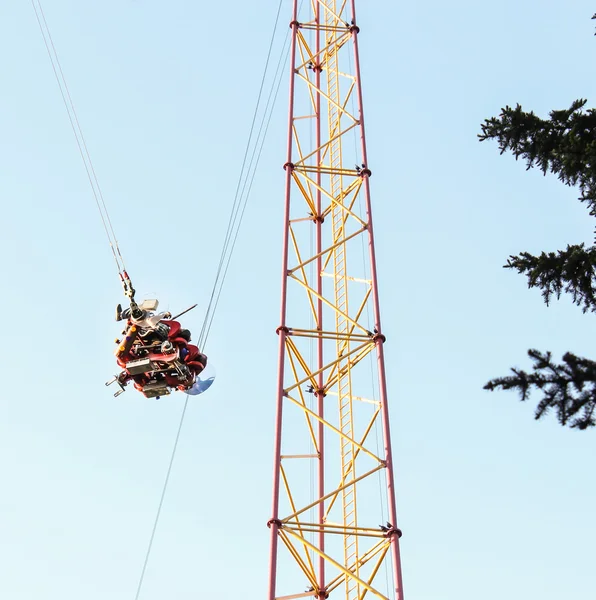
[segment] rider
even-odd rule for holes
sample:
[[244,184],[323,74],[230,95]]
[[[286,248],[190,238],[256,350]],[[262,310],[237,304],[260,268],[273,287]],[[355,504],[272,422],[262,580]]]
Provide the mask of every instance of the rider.
[[[150,311],[141,309],[135,303],[131,303],[131,307],[123,310],[120,304],[117,305],[116,312],[116,320],[120,321],[125,319],[130,321],[136,325],[143,331],[140,335],[144,340],[146,336],[154,337],[150,334],[156,334],[156,337],[162,341],[168,340],[169,332],[162,325],[177,324],[179,329],[177,337],[182,338],[190,343],[191,335],[189,330],[180,328],[176,321],[165,321],[172,316],[170,312],[162,312],[156,314]],[[154,306],[157,307],[157,301]]]
[[[179,322],[171,320],[171,314],[167,312],[157,313],[153,312],[157,307],[157,301],[149,302],[147,308],[141,308],[133,301],[130,308],[123,310],[119,304],[116,311],[116,321],[126,319],[129,325],[126,332],[134,328],[143,345],[155,342],[162,342],[160,351],[156,349],[159,354],[165,350],[164,345],[177,349],[180,362],[188,368],[190,379],[182,381],[173,374],[158,374],[159,379],[164,379],[168,386],[184,391],[192,387],[197,377],[203,370],[207,363],[207,357],[199,351],[198,347],[189,343],[191,339],[190,330],[182,329]],[[126,369],[128,361],[136,359],[135,342],[131,340],[127,349],[121,348],[118,358],[118,362],[122,368]],[[125,370],[119,378],[121,385],[132,379],[137,389],[143,392],[143,385],[149,382],[146,374],[132,375]]]

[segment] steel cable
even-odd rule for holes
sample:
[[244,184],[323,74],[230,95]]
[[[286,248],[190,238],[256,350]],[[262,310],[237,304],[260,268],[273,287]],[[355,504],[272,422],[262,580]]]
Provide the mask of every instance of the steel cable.
[[[283,0],[279,0],[277,12],[248,138],[219,262],[208,306],[200,333],[198,343],[201,348],[205,347],[224,284],[252,188],[280,86],[281,76],[280,68],[286,51],[287,36],[282,49],[264,111],[255,140],[253,136],[258,115],[278,25]],[[125,265],[96,173],[53,40],[50,32],[40,0],[31,0],[35,14],[59,89],[84,166],[100,216],[103,227],[120,275],[125,271]],[[137,600],[140,595],[166,494],[190,397],[187,393],[182,411],[161,494],[135,596]],[[248,160],[251,147],[252,151]]]

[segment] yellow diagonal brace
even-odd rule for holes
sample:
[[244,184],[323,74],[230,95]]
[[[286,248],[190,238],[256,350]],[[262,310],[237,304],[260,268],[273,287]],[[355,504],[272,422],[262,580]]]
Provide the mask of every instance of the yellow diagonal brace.
[[[382,564],[389,549],[390,545],[391,544],[387,544],[373,569],[370,576],[368,581],[371,585],[378,571]],[[368,590],[364,589],[358,600],[363,600]]]
[[[367,229],[369,224],[358,216],[353,209],[355,202],[358,198],[363,184],[362,179],[358,177],[346,188],[337,195],[337,198],[333,197],[331,193],[325,193],[330,203],[319,213],[323,220],[329,217],[334,209],[338,209],[342,211],[342,229],[347,227],[349,219],[356,221],[357,226]],[[302,174],[303,178],[309,181],[312,181],[307,174]],[[352,200],[348,202],[345,201],[352,195]],[[324,265],[323,270],[327,267],[328,260]],[[333,173],[336,175],[343,175],[340,173]]]
[[[308,278],[306,272],[304,268],[304,264],[308,264],[308,262],[303,264],[298,245],[293,228],[290,225],[290,233],[293,245],[297,258],[300,263],[294,270],[299,268],[302,274],[304,282],[306,283]],[[309,302],[314,321],[317,322],[317,315],[313,300],[311,294],[307,292]]]
[[[375,411],[367,428],[360,442],[363,447],[368,435],[372,429],[376,419],[380,412],[380,406]],[[325,520],[327,519],[333,506],[335,502],[339,495],[335,495],[329,504],[327,508],[325,516]],[[354,463],[360,451],[361,450],[357,449],[356,450],[353,457],[349,464],[348,473],[351,472]],[[347,473],[344,473],[340,481],[340,485],[344,484]]]
[[297,372],[294,373],[297,384],[287,389],[286,391],[292,390],[298,387],[303,383],[310,380],[312,386],[316,389],[317,383],[315,376],[319,373],[312,373],[302,355],[292,339],[288,336],[285,341],[288,348],[295,356],[303,370],[306,376],[307,377],[299,381]]
[[292,173],[292,177],[296,186],[302,195],[309,209],[309,213],[313,215],[316,214],[316,209],[315,209],[311,194],[311,182],[307,180],[308,187],[308,191],[300,180],[298,176],[298,172],[294,170]]
[[[362,555],[359,560],[348,566],[348,569],[354,569],[357,564],[361,567],[375,556],[386,547],[389,548],[389,543],[387,539],[378,542]],[[330,592],[341,585],[345,580],[345,574],[340,574],[329,582],[326,587],[327,592]]]
[[301,45],[302,45],[307,52],[308,56],[306,60],[295,68],[299,69],[306,67],[308,63],[314,60],[314,55],[310,49],[310,45],[301,32],[299,28],[297,31],[297,36]]
[[[291,492],[289,484],[286,473],[284,467],[280,463],[280,470],[284,484],[292,510],[296,510],[295,504]],[[315,576],[314,568],[309,552],[305,545],[304,548],[305,554],[309,564],[310,570],[314,578]],[[303,530],[301,525],[297,519],[297,527],[302,536]]]
[[[354,318],[355,321],[358,322],[372,291],[372,285],[368,287],[362,302]],[[353,326],[349,328],[348,334],[346,338],[346,343],[341,347],[341,351],[344,352],[347,345],[347,341],[350,341],[353,335],[354,328]]]
[[[287,398],[299,406],[306,412],[311,415],[330,429],[355,447],[360,449],[372,458],[377,461],[384,464],[384,461],[349,437],[313,411],[309,409],[302,403],[288,395]],[[346,486],[339,488],[339,490],[344,489]]]
[[316,506],[322,502],[324,502],[336,493],[363,480],[386,466],[384,462],[383,463],[360,476],[341,487],[335,490],[304,507],[297,512],[283,519],[282,522],[289,522],[304,512]]
[[[329,51],[334,46],[342,47],[350,38],[352,34],[346,28],[343,22],[340,27],[322,25],[311,22],[310,24],[306,23],[302,23],[300,29],[307,30],[330,31],[340,32],[342,37],[336,38],[329,44],[320,49],[317,53],[313,53],[313,51],[302,35],[302,39],[305,47],[310,54],[310,58],[314,63],[320,56],[320,60],[323,61],[325,53]],[[305,67],[305,62],[294,69],[298,70]],[[343,36],[343,40],[341,44],[337,44],[337,39],[342,40]]]
[[[364,229],[368,225],[347,206],[343,204],[337,199],[334,198],[329,192],[319,185],[310,177],[309,177],[305,171],[294,170],[293,174],[295,181],[300,174],[307,182],[312,183],[312,186],[321,191],[330,201],[334,205],[335,205],[350,216],[354,218]],[[355,191],[359,191],[362,185],[362,179],[359,177],[353,181]],[[341,199],[345,198],[345,194],[342,194]],[[330,211],[325,211],[325,215]]]
[[300,188],[301,184],[298,178],[300,176],[307,180],[308,183],[312,185],[331,201],[332,199],[330,192],[320,185],[317,184],[313,179],[308,177],[305,170],[301,169],[294,169],[292,173],[293,179]]
[[[341,356],[314,372],[305,369],[307,376],[294,384],[284,389],[284,393],[288,393],[297,387],[308,381],[312,382],[315,377],[326,370],[342,361],[346,358],[354,354],[363,348],[371,345],[371,342],[365,342],[351,350],[348,354]],[[295,346],[297,354],[301,354]],[[286,342],[291,338],[286,337]],[[315,383],[313,387],[317,387]],[[374,343],[372,345],[374,348]]]
[[[295,170],[292,173],[292,177],[296,185],[300,191],[302,195],[310,210],[311,214],[316,214],[316,209],[312,198],[311,185],[308,181],[308,191],[300,181]],[[297,145],[299,140],[296,140]]]
[[[345,31],[345,24],[346,18],[342,19],[340,15],[341,15],[345,7],[345,0],[337,13],[331,9],[329,5],[325,3],[320,2],[319,4],[324,8],[326,12],[333,16],[339,24],[338,27],[344,26],[343,27]],[[321,21],[326,21],[328,17],[326,14],[324,17],[321,17]]]
[[[322,144],[312,152],[303,157],[298,161],[294,163],[296,167],[300,166],[304,163],[310,158],[314,156],[323,149],[323,148],[350,131],[360,124],[356,122],[350,125],[345,129],[339,132],[335,137],[331,138],[327,141]],[[305,164],[304,167],[308,167]]]
[[[317,586],[316,578],[315,578],[313,573],[309,572],[308,568],[304,562],[296,549],[293,545],[291,541],[288,537],[284,532],[283,529],[279,529],[278,534],[286,546],[313,587]],[[293,532],[292,533],[293,536],[298,537]]]
[[[304,368],[308,368],[303,362],[303,360],[300,354],[289,338],[286,338],[286,344],[288,347],[288,356],[295,379],[298,379],[298,373],[292,355],[292,350],[298,360]],[[305,417],[313,445],[318,455],[319,452],[318,446],[311,421],[305,413]],[[302,389],[298,386],[302,406],[306,409],[306,403]]]
[[[300,53],[301,58],[303,62],[302,66],[298,66],[295,70],[298,74],[301,70],[305,72],[308,77],[309,71],[307,67],[308,60],[312,60],[312,52],[309,45],[304,37],[298,29],[297,36],[299,42],[298,46]],[[312,88],[309,88],[309,93],[312,107],[316,112],[316,105]],[[306,59],[304,53],[305,49],[310,59]]]
[[339,246],[360,234],[366,231],[366,226],[361,228],[344,239],[323,250],[319,253],[302,262],[288,270],[289,274],[293,273],[296,269],[302,268],[319,258],[332,251]]
[[309,286],[290,273],[288,276],[293,279],[299,283],[304,287],[312,292],[314,296],[321,300],[325,304],[328,306],[338,314],[339,314],[343,317],[350,323],[364,332],[368,334],[368,330],[359,324],[357,323],[346,314],[338,309],[334,304],[321,295],[317,293],[314,289]]
[[320,95],[325,98],[328,102],[336,107],[340,113],[346,116],[355,122],[359,121],[350,113],[342,108],[342,106],[333,100],[319,88],[316,87],[315,84],[298,72],[296,76],[304,81],[315,93]]
[[[348,577],[352,579],[367,589],[379,598],[383,600],[390,600],[369,584],[349,571],[342,565],[336,561],[330,556],[306,540],[303,541],[309,548],[335,567],[341,571]],[[300,538],[294,531],[287,531],[290,535],[296,538]]]
[[[329,376],[328,380],[325,382],[324,389],[330,389],[338,380],[343,375],[343,371],[347,368],[353,368],[357,364],[376,347],[375,342],[371,342],[362,346],[362,351],[338,372],[338,369],[333,369]],[[339,358],[344,358],[355,352],[351,350],[350,354],[347,354]],[[360,351],[360,348],[356,349]]]
[[[351,183],[349,187],[344,190],[339,198],[334,202],[331,196],[327,195],[330,199],[330,204],[321,212],[321,216],[325,218],[330,214],[335,204],[337,204],[341,199],[340,207],[344,209],[345,214],[343,220],[344,226],[347,222],[349,216],[353,216],[352,209],[358,198],[363,182],[362,178],[360,176]],[[346,204],[344,203],[350,194],[353,194],[351,201]],[[363,224],[364,220],[359,219]]]

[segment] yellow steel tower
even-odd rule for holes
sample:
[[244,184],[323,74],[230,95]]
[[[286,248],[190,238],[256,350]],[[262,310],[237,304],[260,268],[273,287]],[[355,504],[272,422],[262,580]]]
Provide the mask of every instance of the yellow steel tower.
[[385,340],[381,329],[369,182],[371,176],[366,151],[355,0],[311,0],[300,14],[294,0],[292,24],[291,65],[283,250],[281,317],[279,329],[279,366],[272,509],[270,572],[268,600],[288,600],[302,597],[360,599],[365,597],[403,600],[399,546],[401,532],[397,526],[383,348]]

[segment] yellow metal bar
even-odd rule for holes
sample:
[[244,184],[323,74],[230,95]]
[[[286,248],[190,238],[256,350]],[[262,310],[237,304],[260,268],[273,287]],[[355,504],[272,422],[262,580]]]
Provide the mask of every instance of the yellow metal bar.
[[301,23],[301,29],[306,30],[314,30],[326,32],[336,32],[345,33],[345,26],[334,26],[316,25],[313,23]]
[[288,459],[303,459],[310,458],[308,459],[316,458],[320,458],[320,454],[297,454],[293,455],[280,455],[281,460]]
[[346,532],[349,532],[354,535],[360,535],[370,537],[384,538],[385,534],[382,530],[378,529],[365,528],[361,527],[350,527],[327,523],[321,524],[316,524],[301,522],[297,521],[298,525],[293,522],[284,523],[284,527],[296,530],[318,532],[324,531],[325,533],[336,534],[342,534]]
[[[333,534],[345,536],[347,535],[360,537],[367,538],[378,538],[383,537],[381,533],[378,532],[374,533],[363,533],[357,532],[352,528],[346,528],[345,530],[337,531],[333,530],[329,531],[319,528],[311,528],[305,527],[299,529],[303,532],[310,533],[319,533],[323,531],[327,534]],[[284,529],[292,531],[296,530],[292,527],[284,524]]]
[[308,222],[306,221],[311,222],[313,221],[313,217],[311,216],[307,216],[309,217],[305,217],[292,219],[289,220],[290,225],[291,224],[299,223]]
[[[380,406],[380,401],[360,396],[354,396],[351,398],[355,401],[372,404],[378,406]],[[336,392],[329,391],[325,393],[328,395],[333,396],[337,395]]]
[[[295,170],[302,174],[309,173],[335,175],[342,175],[347,177],[351,177],[355,179],[361,179],[359,172],[355,169],[335,167],[322,165],[318,167],[311,165],[296,163],[294,165]],[[342,131],[339,135],[344,135]]]
[[364,342],[371,341],[373,337],[373,333],[361,334],[353,334],[355,333],[348,334],[338,333],[334,331],[301,329],[297,328],[291,328],[289,331],[289,335],[296,337],[321,338],[326,339],[344,339],[348,338],[353,341],[357,341]]
[[[353,282],[357,283],[361,283],[369,285],[369,286],[372,285],[372,281],[369,279],[365,279],[353,277],[349,276],[351,277],[347,277],[347,279]],[[320,274],[324,277],[326,277],[333,278],[334,276],[335,275],[327,272],[323,272]],[[304,219],[302,220],[306,220],[308,219]],[[295,221],[290,221],[293,222]]]

